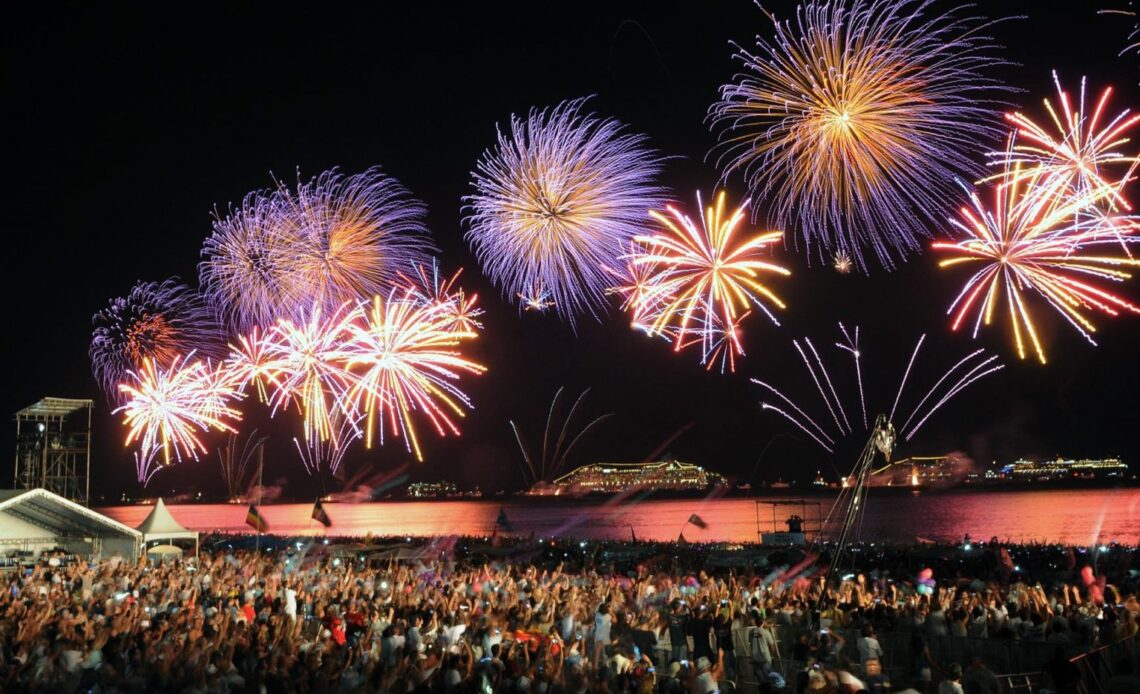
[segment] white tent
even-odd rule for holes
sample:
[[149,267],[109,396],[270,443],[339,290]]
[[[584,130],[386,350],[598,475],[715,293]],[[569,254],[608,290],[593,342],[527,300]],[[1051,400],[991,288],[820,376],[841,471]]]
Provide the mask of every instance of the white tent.
[[144,545],[152,541],[179,539],[193,539],[195,544],[195,553],[197,555],[199,534],[195,531],[188,530],[176,521],[165,505],[163,499],[159,498],[151,512],[137,528],[138,532],[142,533]]
[[103,554],[108,555],[117,553],[134,559],[138,555],[142,539],[141,532],[70,500],[43,489],[38,489],[0,490],[0,552],[13,548],[36,553],[58,547],[79,555]]

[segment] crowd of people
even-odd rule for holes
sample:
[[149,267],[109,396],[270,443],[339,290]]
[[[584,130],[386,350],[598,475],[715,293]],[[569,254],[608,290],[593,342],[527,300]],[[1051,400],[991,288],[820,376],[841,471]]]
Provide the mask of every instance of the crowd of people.
[[[1132,551],[1124,548],[1089,581],[1083,566],[1069,568],[1069,579],[1038,584],[1031,576],[946,576],[924,591],[916,572],[906,577],[900,564],[823,580],[818,574],[819,558],[756,569],[690,569],[675,554],[618,566],[597,552],[488,556],[435,550],[400,559],[336,554],[330,546],[297,543],[281,550],[204,549],[199,556],[152,565],[115,558],[89,562],[46,556],[29,568],[5,573],[7,588],[0,597],[0,685],[4,691],[193,692],[652,692],[707,694],[729,690],[886,692],[914,689],[942,694],[1001,691],[997,676],[982,658],[944,663],[930,648],[931,640],[949,636],[1055,644],[1057,657],[1042,665],[1057,692],[1077,685],[1071,654],[1106,644],[1136,643],[1140,608]],[[881,634],[908,633],[906,653],[885,653]],[[1121,683],[1137,683],[1127,657],[1115,671]]]

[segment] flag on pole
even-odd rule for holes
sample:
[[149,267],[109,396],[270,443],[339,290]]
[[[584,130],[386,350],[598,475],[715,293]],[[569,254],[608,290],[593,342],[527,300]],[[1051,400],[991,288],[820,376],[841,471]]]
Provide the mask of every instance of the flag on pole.
[[320,499],[317,499],[312,510],[311,518],[321,523],[326,528],[330,527],[332,523],[331,519],[325,510]]
[[684,546],[688,544],[689,544],[682,532],[679,536],[677,543],[680,546]]
[[514,532],[514,529],[506,514],[504,509],[501,506],[496,522],[496,528],[500,527],[507,532]]
[[246,520],[246,524],[254,528],[260,533],[267,532],[270,527],[255,505],[251,503],[248,510]]
[[637,542],[637,540],[633,526],[631,524],[630,528],[631,532],[631,541],[635,543]]
[[687,522],[699,528],[703,529],[707,529],[708,525],[700,516],[694,513],[689,518]]

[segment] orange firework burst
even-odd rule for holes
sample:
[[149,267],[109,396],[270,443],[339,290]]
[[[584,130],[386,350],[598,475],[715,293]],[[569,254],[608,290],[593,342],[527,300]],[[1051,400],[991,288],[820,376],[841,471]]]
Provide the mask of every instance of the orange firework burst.
[[[743,353],[739,335],[739,322],[752,306],[758,308],[778,324],[767,303],[783,310],[785,303],[760,278],[761,273],[791,274],[789,270],[766,259],[771,247],[780,241],[783,232],[766,232],[741,238],[740,229],[748,202],[726,215],[724,191],[716,195],[716,203],[706,208],[699,224],[675,207],[667,206],[668,216],[654,211],[650,214],[661,226],[659,233],[635,237],[639,248],[630,258],[631,276],[637,277],[640,270],[648,270],[648,276],[642,275],[635,293],[630,293],[635,320],[643,323],[648,333],[670,337],[677,352],[691,344],[701,344],[703,363],[710,363],[710,356],[726,341],[734,355]],[[698,193],[698,207],[703,207]]]
[[402,297],[390,296],[388,301],[376,296],[367,314],[349,327],[349,338],[341,348],[341,356],[347,369],[355,374],[345,398],[355,410],[365,414],[365,442],[370,446],[379,425],[379,439],[383,441],[385,425],[396,435],[404,438],[409,449],[421,462],[423,458],[412,417],[413,411],[420,411],[428,418],[440,435],[460,434],[451,415],[462,417],[472,403],[456,384],[462,373],[482,374],[485,367],[465,357],[456,349],[462,342],[477,337],[477,332],[458,327],[449,305],[419,302],[409,290]]
[[927,222],[950,210],[951,180],[981,172],[974,158],[1000,137],[1000,129],[992,123],[995,101],[1004,87],[984,73],[998,63],[982,18],[956,15],[957,10],[933,11],[931,0],[808,0],[797,5],[794,16],[774,20],[771,38],[758,37],[756,51],[737,50],[743,70],[721,90],[721,98],[710,110],[710,119],[720,131],[719,161],[724,175],[743,173],[753,199],[766,198],[779,226],[797,235],[821,260],[837,250],[849,253],[856,268],[868,269],[867,250],[888,270],[921,247],[920,239],[930,235]]
[[1082,214],[1113,194],[1113,186],[1103,186],[1078,195],[1065,178],[1042,170],[1027,174],[1015,160],[1003,183],[994,187],[994,205],[988,210],[975,192],[971,194],[972,208],[963,207],[960,220],[951,221],[966,237],[956,242],[935,242],[932,248],[953,254],[939,263],[940,268],[969,264],[980,265],[950,307],[956,331],[975,310],[974,336],[983,324],[990,325],[1003,293],[1008,308],[1013,337],[1020,358],[1025,359],[1027,338],[1041,363],[1046,363],[1045,352],[1031,314],[1027,294],[1028,289],[1041,296],[1092,343],[1093,324],[1086,313],[1092,309],[1115,316],[1122,310],[1140,314],[1140,308],[1097,285],[1094,280],[1123,281],[1131,276],[1124,268],[1137,266],[1140,261],[1109,252],[1092,253],[1106,244],[1135,242],[1136,219],[1115,214],[1107,218]]

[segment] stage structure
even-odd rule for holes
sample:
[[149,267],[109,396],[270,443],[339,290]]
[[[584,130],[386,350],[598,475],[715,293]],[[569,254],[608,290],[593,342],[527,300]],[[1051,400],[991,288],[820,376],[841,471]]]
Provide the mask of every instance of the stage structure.
[[14,488],[19,489],[41,488],[67,499],[86,505],[89,500],[90,449],[93,406],[93,400],[46,397],[16,413],[16,451]]

